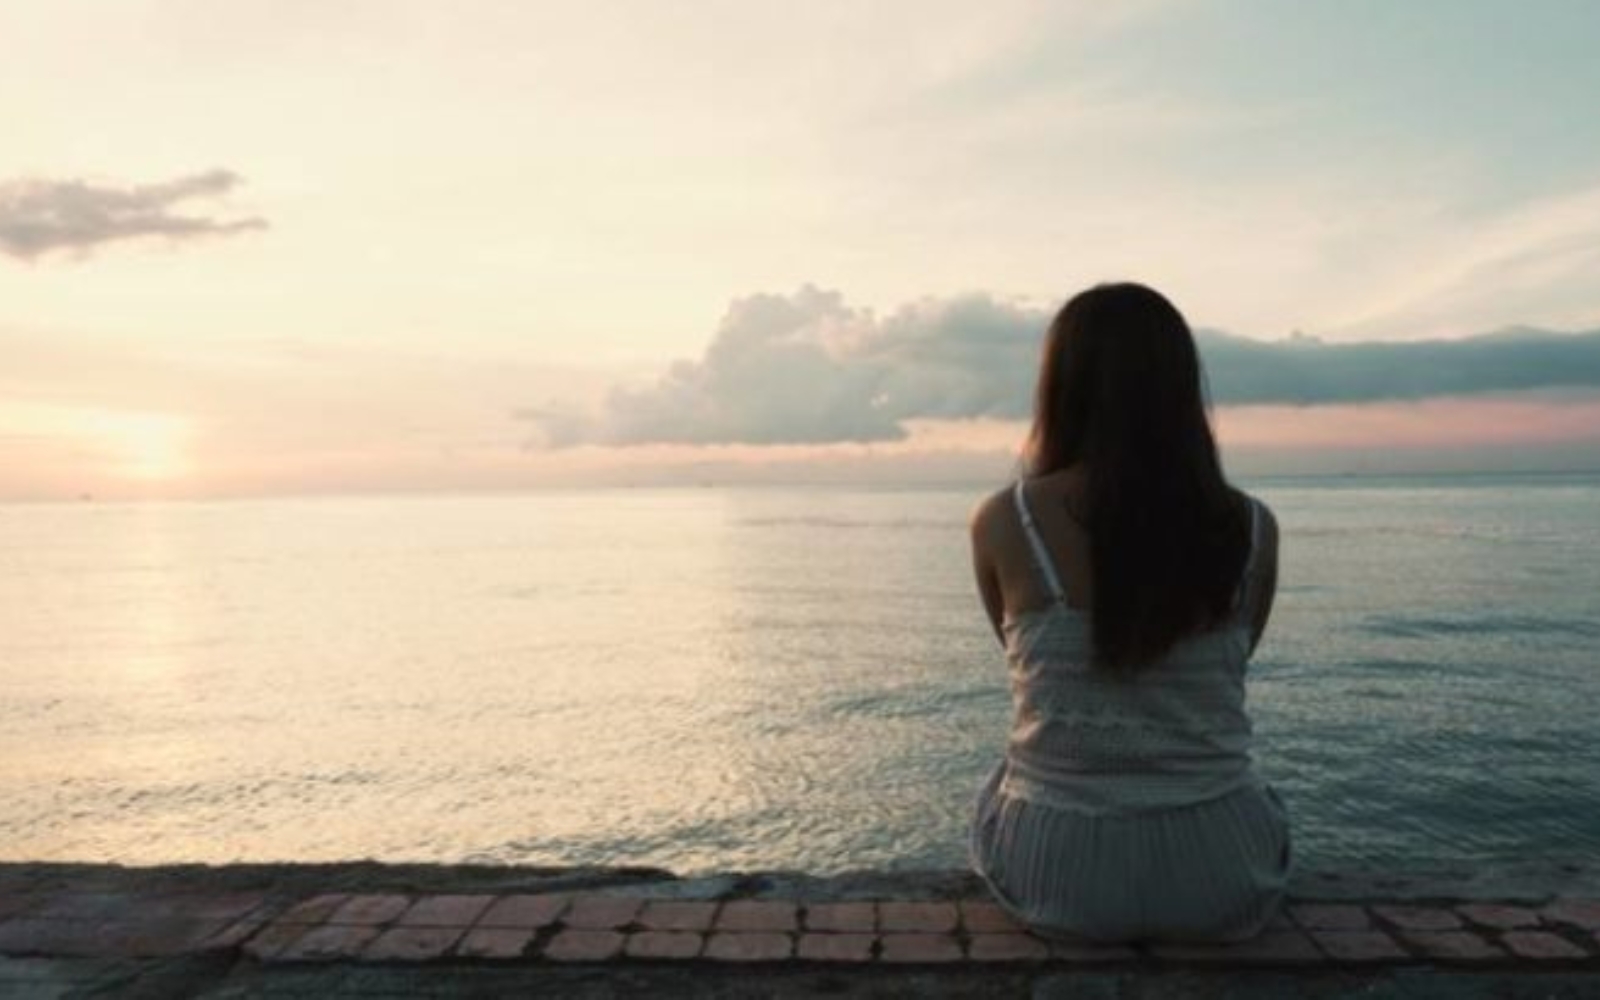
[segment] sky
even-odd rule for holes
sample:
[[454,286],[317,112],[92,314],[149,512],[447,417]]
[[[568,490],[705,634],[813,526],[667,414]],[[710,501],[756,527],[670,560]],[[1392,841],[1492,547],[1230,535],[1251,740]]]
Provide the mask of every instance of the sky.
[[1171,296],[1198,331],[1228,467],[1241,473],[1600,468],[1600,59],[1600,4],[1575,2],[1178,0],[991,2],[342,2],[0,2],[0,498],[195,497],[386,490],[449,491],[650,482],[975,481],[1010,475],[1044,324],[1067,295],[1100,280],[1143,280]]

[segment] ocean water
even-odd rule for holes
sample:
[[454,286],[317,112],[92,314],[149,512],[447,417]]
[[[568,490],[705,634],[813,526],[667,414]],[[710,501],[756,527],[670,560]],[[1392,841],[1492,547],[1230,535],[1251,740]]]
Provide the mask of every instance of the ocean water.
[[[341,859],[659,865],[678,870],[960,867],[970,798],[1001,752],[1009,715],[1004,665],[971,584],[963,524],[978,490],[712,489],[575,491],[506,496],[0,505],[0,858],[158,863]],[[1284,535],[1279,605],[1251,673],[1258,764],[1288,800],[1299,861],[1312,867],[1375,865],[1413,869],[1536,861],[1596,864],[1600,851],[1600,477],[1246,482],[1277,511]]]

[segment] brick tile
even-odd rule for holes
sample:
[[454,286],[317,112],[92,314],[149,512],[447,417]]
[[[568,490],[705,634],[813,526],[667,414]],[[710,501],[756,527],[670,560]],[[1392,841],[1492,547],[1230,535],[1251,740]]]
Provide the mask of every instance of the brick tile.
[[886,932],[911,932],[937,934],[953,932],[957,928],[958,916],[955,904],[951,902],[899,902],[887,901],[879,904],[880,928]]
[[872,933],[836,933],[814,932],[801,935],[798,943],[797,954],[800,959],[808,961],[850,963],[862,963],[871,961],[873,945],[876,939]]
[[1520,958],[1536,960],[1573,960],[1587,957],[1585,951],[1562,938],[1548,932],[1521,930],[1511,930],[1501,936],[1501,942],[1507,949]]
[[963,957],[960,942],[949,933],[888,933],[881,937],[881,961],[895,963],[939,963],[960,961]]
[[10,920],[0,925],[0,953],[64,955],[90,955],[100,951],[99,938],[103,923],[87,920],[40,919],[32,917],[23,917]]
[[876,906],[870,902],[810,903],[806,908],[804,917],[806,929],[813,931],[870,933],[876,928]]
[[1256,965],[1303,964],[1321,963],[1324,956],[1301,931],[1267,931],[1247,941],[1215,944],[1187,943],[1163,943],[1154,945],[1150,951],[1158,958],[1202,962],[1221,962]]
[[1401,933],[1404,941],[1424,953],[1427,957],[1444,961],[1482,961],[1506,957],[1504,952],[1477,934],[1466,931],[1405,931]]
[[269,922],[265,911],[258,911],[235,921],[223,925],[217,933],[203,942],[201,946],[203,950],[224,950],[237,947],[254,935]]
[[266,901],[265,894],[257,892],[236,892],[232,893],[187,893],[166,895],[150,899],[146,905],[140,907],[140,915],[155,914],[166,916],[229,921],[245,916],[263,907]]
[[348,924],[344,925],[324,924],[312,927],[274,957],[274,961],[329,961],[342,958],[354,958],[380,932],[373,926]]
[[1374,913],[1403,930],[1414,931],[1448,931],[1463,928],[1463,923],[1456,914],[1445,908],[1407,905],[1376,905],[1372,907]]
[[464,932],[461,927],[404,927],[398,926],[385,931],[368,945],[361,954],[363,960],[423,961],[441,956],[462,937]]
[[1546,921],[1578,927],[1587,930],[1600,930],[1600,900],[1568,899],[1559,899],[1542,908],[1539,913]]
[[491,904],[477,922],[479,927],[540,928],[552,924],[570,902],[570,897],[563,894],[514,894],[500,897]]
[[141,901],[138,897],[124,893],[84,892],[63,892],[45,898],[32,909],[30,916],[36,918],[95,922],[120,919],[137,911]]
[[645,904],[638,918],[638,923],[647,929],[661,931],[706,931],[710,929],[717,910],[717,903],[710,901],[685,901],[653,900]]
[[280,920],[267,926],[251,936],[243,943],[242,948],[247,955],[262,961],[276,959],[281,952],[309,930],[311,925],[296,923],[285,923]]
[[1297,925],[1291,920],[1281,906],[1268,920],[1262,929],[1266,931],[1288,931],[1297,929]]
[[625,935],[611,930],[566,929],[560,932],[545,946],[544,956],[554,961],[573,962],[593,962],[610,960],[618,955],[623,945]]
[[995,933],[977,933],[972,936],[969,943],[969,957],[975,961],[1036,961],[1050,958],[1050,949],[1047,943],[1029,934],[1014,932]]
[[1533,927],[1540,923],[1539,915],[1534,909],[1520,906],[1486,903],[1469,903],[1455,907],[1457,913],[1473,923],[1504,930]]
[[1380,962],[1406,959],[1408,955],[1387,933],[1374,930],[1312,930],[1310,935],[1326,953],[1337,961],[1355,963]]
[[737,932],[784,932],[796,930],[798,926],[798,907],[796,903],[785,901],[736,900],[724,903],[717,915],[715,925],[718,930]]
[[631,934],[627,937],[623,952],[629,957],[639,959],[690,959],[699,956],[704,939],[700,933],[683,931],[643,931]]
[[1053,958],[1065,961],[1085,964],[1130,961],[1137,957],[1137,953],[1131,946],[1094,942],[1083,940],[1051,939],[1049,943]]
[[315,896],[298,903],[276,918],[276,923],[297,924],[314,924],[323,922],[351,897],[346,893],[334,893]]
[[1023,932],[1027,929],[995,902],[964,900],[960,904],[963,925],[969,933],[1016,933]]
[[199,950],[201,943],[216,935],[224,926],[219,919],[170,917],[112,922],[101,925],[96,935],[100,952],[131,957],[173,956]]
[[740,962],[781,961],[791,957],[793,945],[790,935],[784,933],[766,932],[735,932],[723,931],[712,934],[708,940],[704,954],[706,958],[722,961]]
[[50,920],[111,920],[126,914],[131,908],[130,898],[121,893],[55,893],[40,900],[30,916]]
[[388,923],[404,912],[411,902],[407,896],[396,894],[356,894],[349,897],[326,921],[331,924],[342,924],[372,926]]
[[483,913],[495,898],[489,895],[432,895],[422,897],[403,913],[397,922],[400,926],[415,927],[470,927]]
[[1310,930],[1345,931],[1366,931],[1372,927],[1372,922],[1365,909],[1360,906],[1348,904],[1291,904],[1288,909],[1292,918],[1300,927]]
[[522,956],[535,934],[535,930],[531,928],[479,927],[468,932],[456,949],[457,954],[464,957],[499,959],[508,959]]
[[643,905],[642,899],[593,895],[580,895],[573,900],[571,907],[562,919],[567,927],[588,930],[604,930],[622,927],[635,921]]

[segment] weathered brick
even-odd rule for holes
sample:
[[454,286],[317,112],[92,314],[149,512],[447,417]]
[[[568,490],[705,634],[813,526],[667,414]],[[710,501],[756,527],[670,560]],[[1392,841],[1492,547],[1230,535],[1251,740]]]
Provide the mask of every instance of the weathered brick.
[[946,901],[918,902],[885,901],[879,904],[879,927],[886,932],[938,934],[953,932],[957,928],[958,914],[955,903]]
[[536,895],[514,894],[497,898],[478,919],[477,926],[484,927],[524,928],[537,929],[552,924],[565,909],[570,901],[570,897],[563,894],[548,894]]
[[806,907],[804,918],[806,928],[811,931],[871,933],[876,927],[876,907],[870,902],[811,903]]
[[1479,935],[1468,931],[1403,931],[1402,936],[1404,940],[1430,958],[1445,961],[1473,962],[1504,958],[1506,953]]
[[373,926],[387,923],[398,917],[408,908],[410,901],[407,896],[395,894],[357,894],[351,896],[333,912],[326,922],[333,924]]
[[1540,914],[1546,921],[1573,926],[1587,930],[1600,930],[1600,900],[1576,899],[1559,899],[1541,909]]
[[798,908],[796,903],[783,901],[737,900],[724,903],[717,915],[715,925],[718,930],[737,932],[786,932],[798,929]]
[[704,939],[700,933],[684,931],[642,931],[628,935],[623,952],[630,958],[655,960],[668,959],[677,960],[694,958],[699,955]]
[[168,916],[149,919],[111,922],[101,925],[97,932],[98,950],[104,953],[132,957],[152,957],[177,955],[199,950],[201,944],[221,930],[224,925],[220,920]]
[[314,924],[324,922],[351,897],[349,893],[331,893],[318,895],[297,903],[275,919],[275,923],[294,924]]
[[972,935],[969,944],[969,957],[975,961],[1036,961],[1050,958],[1050,949],[1047,943],[1029,934],[1014,932],[994,933],[979,933]]
[[101,922],[121,919],[134,914],[139,910],[141,901],[139,897],[126,893],[90,892],[63,892],[43,898],[28,915],[34,918],[89,922]]
[[770,961],[781,961],[791,957],[793,945],[790,935],[776,932],[743,932],[723,931],[712,934],[707,942],[704,954],[706,958],[722,961],[743,962]]
[[252,913],[231,923],[224,924],[217,933],[203,942],[201,946],[202,950],[224,950],[237,947],[254,935],[267,924],[268,918],[264,910]]
[[1312,930],[1311,934],[1316,943],[1336,961],[1360,963],[1402,960],[1409,956],[1387,933],[1375,930]]
[[85,920],[45,919],[22,917],[0,923],[0,953],[63,955],[91,955],[100,951],[100,930],[105,925],[101,922]]
[[895,963],[942,963],[961,961],[962,951],[959,941],[949,933],[911,933],[885,933],[881,939],[881,961]]
[[342,958],[354,958],[379,932],[377,928],[369,925],[347,924],[325,924],[312,927],[273,957],[277,961],[329,961]]
[[281,921],[268,925],[245,940],[242,946],[243,951],[255,959],[263,961],[276,959],[286,948],[311,929],[312,925],[297,923],[285,923]]
[[433,895],[421,897],[402,914],[397,922],[400,926],[417,927],[470,927],[486,910],[495,897],[487,895]]
[[1049,942],[1052,958],[1075,963],[1086,964],[1131,961],[1137,957],[1137,953],[1131,946],[1056,938],[1051,938]]
[[1359,931],[1369,930],[1372,926],[1371,918],[1361,906],[1348,904],[1293,904],[1287,909],[1296,924],[1308,930]]
[[666,931],[705,931],[710,929],[717,910],[717,903],[710,901],[688,901],[654,900],[646,903],[638,917],[638,923],[649,930]]
[[564,924],[571,928],[590,930],[607,930],[622,927],[635,921],[643,905],[643,900],[634,898],[594,895],[582,895],[574,898],[570,908],[562,919]]
[[802,960],[822,962],[858,963],[871,962],[873,945],[876,938],[872,933],[850,933],[815,932],[803,934],[798,940],[797,956]]
[[522,956],[536,932],[529,928],[479,927],[468,932],[456,948],[456,954],[465,957],[499,959],[508,959]]
[[555,961],[572,962],[591,962],[604,961],[617,957],[623,945],[625,935],[611,930],[566,929],[557,934],[544,948],[544,956]]
[[1017,933],[1026,931],[1025,926],[1021,924],[998,904],[988,901],[963,900],[960,904],[963,925],[969,933]]
[[1456,907],[1457,913],[1474,923],[1503,930],[1533,927],[1541,923],[1538,913],[1532,909],[1520,906],[1486,903],[1468,903]]
[[1463,922],[1455,913],[1445,908],[1393,904],[1372,906],[1373,912],[1401,929],[1411,931],[1448,931],[1463,928]]
[[385,931],[368,945],[360,955],[364,960],[375,961],[387,960],[406,961],[423,961],[441,956],[464,935],[464,929],[459,927],[403,927],[397,926]]
[[1501,936],[1501,943],[1517,957],[1534,960],[1570,960],[1586,958],[1586,951],[1556,935],[1543,931],[1511,930]]
[[137,916],[142,917],[153,916],[230,921],[244,916],[263,907],[265,900],[264,894],[255,892],[233,893],[175,893],[150,898],[139,907]]
[[1295,931],[1268,931],[1246,941],[1214,944],[1190,943],[1163,943],[1154,945],[1150,952],[1158,958],[1197,962],[1223,962],[1235,964],[1266,965],[1297,965],[1318,963],[1324,960],[1323,955],[1303,932]]

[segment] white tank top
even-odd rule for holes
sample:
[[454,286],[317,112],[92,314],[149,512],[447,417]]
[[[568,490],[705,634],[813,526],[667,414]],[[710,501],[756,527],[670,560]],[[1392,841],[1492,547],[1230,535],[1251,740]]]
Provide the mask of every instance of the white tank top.
[[[1217,627],[1182,640],[1160,660],[1130,672],[1091,667],[1089,612],[1069,606],[1059,576],[1035,524],[1019,480],[1014,491],[1016,507],[1035,562],[1053,599],[1048,607],[1005,618],[1003,626],[1014,710],[1001,793],[1045,805],[1093,814],[1116,814],[1185,806],[1223,795],[1256,780],[1250,754],[1252,730],[1245,708],[1245,668],[1250,650],[1250,626],[1243,580],[1230,618]],[[1251,497],[1250,549],[1243,579],[1247,581],[1259,546],[1259,504]]]

